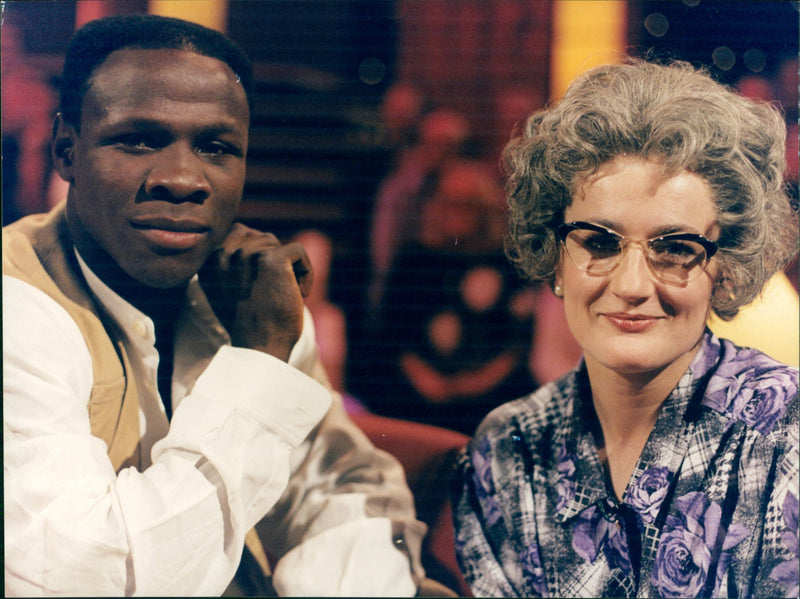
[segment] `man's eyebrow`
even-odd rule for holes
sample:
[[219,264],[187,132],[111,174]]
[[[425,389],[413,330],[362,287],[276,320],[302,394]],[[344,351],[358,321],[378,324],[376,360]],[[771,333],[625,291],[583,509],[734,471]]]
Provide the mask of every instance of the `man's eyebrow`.
[[[170,131],[174,127],[167,121],[163,121],[158,119],[143,117],[126,117],[118,121],[109,123],[108,128],[111,132],[132,130],[139,131]],[[200,135],[205,137],[210,136],[229,134],[240,134],[245,127],[239,127],[237,122],[233,118],[228,121],[220,121],[203,125],[198,130]]]
[[201,135],[205,136],[209,136],[229,134],[239,134],[247,131],[247,127],[239,127],[235,121],[231,121],[230,123],[223,122],[210,124],[201,128]]
[[163,122],[156,119],[143,118],[137,117],[127,117],[115,121],[111,121],[107,124],[109,129],[162,129],[166,128]]

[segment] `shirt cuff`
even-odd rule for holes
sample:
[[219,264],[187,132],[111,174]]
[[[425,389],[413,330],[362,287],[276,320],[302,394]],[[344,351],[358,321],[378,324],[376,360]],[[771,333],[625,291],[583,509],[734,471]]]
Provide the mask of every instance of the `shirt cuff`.
[[327,530],[306,540],[283,556],[276,565],[272,580],[274,588],[280,596],[384,596],[411,597],[416,594],[416,586],[412,578],[408,556],[393,545],[391,520],[385,518],[367,518],[346,523]]
[[330,391],[313,379],[279,359],[259,351],[228,346],[222,346],[195,384],[192,394],[213,399],[223,398],[251,414],[265,426],[281,435],[293,447],[298,446],[319,422],[330,407],[331,397]]

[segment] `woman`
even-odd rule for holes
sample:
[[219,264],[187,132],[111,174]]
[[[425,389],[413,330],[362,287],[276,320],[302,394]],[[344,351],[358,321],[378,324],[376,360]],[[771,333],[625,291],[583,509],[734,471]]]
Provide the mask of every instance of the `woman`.
[[737,96],[687,64],[658,65],[632,60],[626,64],[596,68],[578,79],[558,105],[533,115],[505,152],[510,210],[509,256],[530,279],[549,281],[563,301],[570,329],[584,351],[577,369],[526,397],[499,407],[484,420],[461,460],[456,485],[456,544],[461,566],[476,595],[590,597],[798,596],[798,372],[762,354],[715,337],[704,324],[712,311],[725,320],[732,318],[797,251],[797,224],[784,190],[784,124],[774,109]]

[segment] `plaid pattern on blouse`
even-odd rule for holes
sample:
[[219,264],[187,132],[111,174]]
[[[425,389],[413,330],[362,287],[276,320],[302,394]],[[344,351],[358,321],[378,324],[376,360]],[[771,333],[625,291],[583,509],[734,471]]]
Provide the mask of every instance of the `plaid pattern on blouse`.
[[620,503],[616,498],[601,463],[589,422],[594,418],[585,366],[523,398],[504,405],[489,414],[460,458],[454,488],[456,550],[462,569],[476,596],[551,597],[798,597],[798,501],[800,481],[798,443],[798,372],[753,349],[743,349],[706,331],[700,349],[688,370],[665,401]]

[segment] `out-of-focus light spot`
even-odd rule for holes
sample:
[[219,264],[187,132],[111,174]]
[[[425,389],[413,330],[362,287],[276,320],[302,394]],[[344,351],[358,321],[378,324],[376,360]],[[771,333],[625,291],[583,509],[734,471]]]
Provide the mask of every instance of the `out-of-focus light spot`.
[[712,59],[715,66],[724,71],[730,70],[734,66],[736,59],[734,52],[728,46],[718,46],[712,53]]
[[382,81],[386,73],[386,67],[383,61],[374,57],[364,59],[360,64],[358,69],[360,80],[366,84],[370,85],[374,85]]
[[743,56],[743,61],[749,70],[757,73],[762,71],[766,65],[766,56],[761,50],[755,49],[748,49]]
[[695,7],[700,4],[700,0],[683,0],[683,3],[687,6],[691,7]]
[[769,80],[762,75],[754,74],[748,74],[740,78],[736,84],[736,88],[742,96],[763,101],[770,101],[773,95]]
[[644,25],[647,31],[654,37],[663,37],[667,32],[669,28],[669,21],[666,16],[661,13],[655,12],[649,14],[644,21]]

